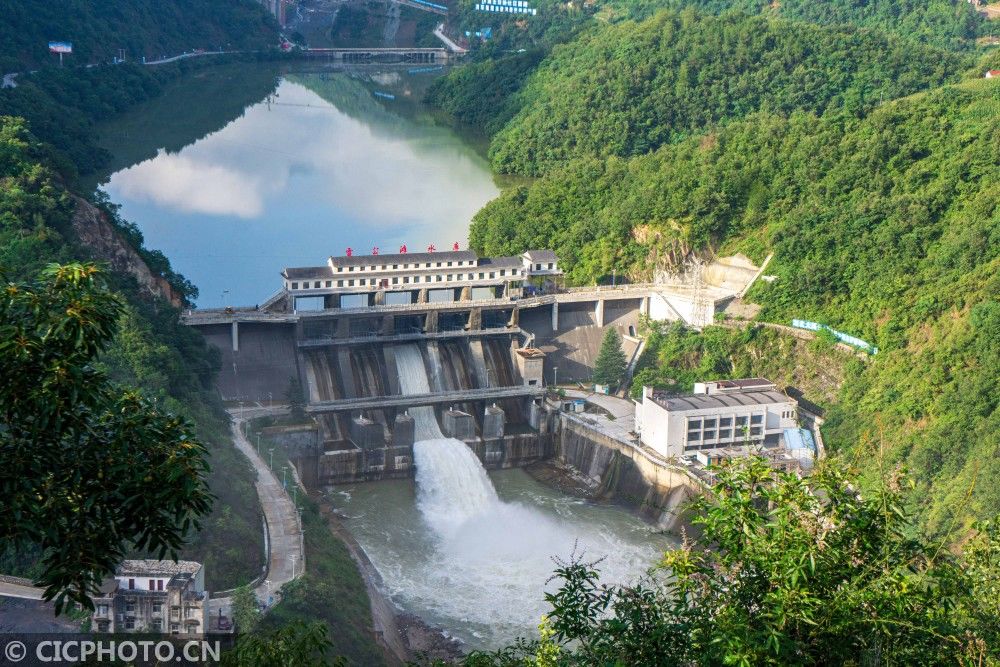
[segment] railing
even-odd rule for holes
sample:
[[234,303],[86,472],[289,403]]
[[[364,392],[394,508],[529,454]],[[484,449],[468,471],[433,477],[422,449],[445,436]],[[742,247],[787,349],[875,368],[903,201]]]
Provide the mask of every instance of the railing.
[[315,413],[376,409],[392,408],[478,401],[486,401],[510,398],[542,396],[545,388],[521,385],[513,387],[499,387],[484,389],[405,395],[393,395],[347,399],[311,403],[305,408],[306,412]]

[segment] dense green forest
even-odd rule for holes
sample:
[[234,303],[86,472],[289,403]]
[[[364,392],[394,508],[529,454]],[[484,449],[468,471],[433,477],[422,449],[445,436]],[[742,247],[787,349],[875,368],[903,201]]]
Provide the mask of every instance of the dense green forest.
[[971,46],[986,22],[970,3],[963,0],[869,0],[862,2],[855,0],[783,0],[779,3],[768,0],[616,0],[611,3],[612,15],[642,18],[666,6],[675,8],[692,7],[700,10],[718,13],[734,10],[750,13],[766,13],[797,20],[826,25],[845,24],[878,29],[912,40],[955,48],[966,48]]
[[[509,190],[479,213],[472,228],[472,243],[488,254],[551,245],[564,257],[572,280],[582,283],[598,280],[613,269],[646,279],[654,266],[668,267],[694,251],[743,251],[759,261],[769,252],[776,254],[768,270],[778,280],[757,285],[749,297],[763,305],[761,320],[787,323],[793,316],[822,321],[872,340],[882,349],[876,360],[846,384],[827,427],[830,442],[842,449],[870,446],[864,431],[874,428],[896,459],[914,468],[921,485],[919,498],[936,528],[956,510],[985,515],[1000,510],[1000,486],[995,484],[1000,413],[991,387],[1000,373],[995,353],[1000,235],[1000,149],[995,130],[1000,112],[1000,86],[989,80],[972,80],[885,104],[864,118],[796,112],[787,118],[762,111],[720,129],[635,158],[578,159],[530,185]],[[970,503],[960,505],[961,496],[978,477]]]
[[501,172],[537,175],[580,155],[638,155],[705,128],[763,109],[784,115],[796,110],[859,116],[879,103],[954,79],[962,61],[952,54],[891,38],[872,31],[814,26],[744,15],[704,16],[688,11],[678,14],[665,11],[641,23],[628,22],[589,31],[570,44],[557,47],[513,100],[520,111],[494,136],[490,152],[493,167]]
[[[263,550],[260,513],[248,464],[230,445],[227,422],[213,387],[218,361],[199,334],[179,324],[178,311],[163,301],[142,297],[133,277],[114,274],[111,281],[126,305],[118,325],[118,335],[101,360],[101,366],[115,383],[136,388],[162,408],[194,420],[198,435],[209,447],[211,467],[209,486],[218,497],[202,531],[195,535],[184,555],[207,563],[207,586],[221,590],[255,577],[261,567]],[[88,251],[77,243],[70,221],[75,203],[48,159],[52,149],[37,141],[21,119],[0,118],[0,266],[8,280],[31,279],[49,262],[89,258]],[[158,253],[145,253],[151,265],[160,267],[181,292],[190,286],[169,270],[169,263]],[[105,212],[136,245],[141,245],[141,234],[119,221],[111,208]],[[3,562],[27,567],[29,560],[7,552]]]
[[100,0],[62,0],[55,2],[44,0],[7,0],[2,5],[3,19],[0,23],[0,72],[18,72],[58,62],[58,57],[48,53],[48,41],[67,41],[73,43],[73,54],[65,58],[67,64],[80,65],[111,61],[123,48],[128,59],[157,58],[197,49],[255,49],[276,42],[277,26],[266,10],[254,0]]

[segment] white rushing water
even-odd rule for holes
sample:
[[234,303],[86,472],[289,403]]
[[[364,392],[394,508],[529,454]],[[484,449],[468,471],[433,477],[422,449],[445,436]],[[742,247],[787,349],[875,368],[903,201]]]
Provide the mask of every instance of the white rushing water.
[[[445,627],[475,646],[494,647],[518,636],[531,635],[547,607],[542,596],[555,566],[553,557],[567,559],[576,551],[590,558],[605,558],[600,567],[605,582],[633,581],[654,563],[667,541],[618,508],[600,507],[544,489],[520,471],[509,471],[512,495],[520,502],[503,501],[479,460],[464,442],[442,436],[433,408],[410,409],[415,421],[417,442],[414,447],[419,525],[399,525],[413,522],[399,497],[391,501],[370,497],[365,512],[379,515],[378,525],[361,526],[359,538],[383,576],[387,588],[403,606]],[[417,345],[395,347],[402,394],[429,392],[423,357]]]

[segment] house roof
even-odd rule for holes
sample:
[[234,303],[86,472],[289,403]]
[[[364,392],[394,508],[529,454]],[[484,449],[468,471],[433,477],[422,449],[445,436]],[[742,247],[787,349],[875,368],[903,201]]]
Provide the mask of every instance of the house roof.
[[332,276],[332,272],[329,266],[320,266],[316,267],[305,267],[285,268],[282,275],[288,279],[322,278]]
[[765,378],[755,377],[757,378],[748,378],[728,380],[723,380],[717,381],[718,387],[722,389],[750,389],[762,387],[773,387],[774,383]]
[[138,560],[125,560],[118,566],[117,573],[120,576],[136,575],[140,576],[149,575],[163,575],[194,574],[201,570],[202,564],[192,561],[178,561],[146,559]]
[[443,261],[474,261],[479,258],[474,252],[466,250],[464,251],[449,251],[417,253],[367,255],[337,256],[331,256],[329,261],[332,267],[366,266],[400,263],[421,263]]
[[479,267],[483,267],[492,269],[509,268],[521,268],[523,263],[520,257],[497,257],[495,258],[481,258],[479,261]]
[[721,393],[707,395],[703,394],[679,396],[670,396],[654,393],[653,400],[667,410],[680,412],[684,411],[708,409],[789,403],[794,401],[780,392],[772,391],[744,391]]
[[557,261],[557,256],[555,252],[550,250],[527,250],[524,254],[531,262],[553,262]]

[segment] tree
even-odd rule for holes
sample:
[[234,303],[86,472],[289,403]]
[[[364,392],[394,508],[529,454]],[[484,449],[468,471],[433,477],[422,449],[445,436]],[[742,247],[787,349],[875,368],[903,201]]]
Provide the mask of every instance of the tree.
[[622,341],[616,329],[612,327],[605,333],[595,365],[593,376],[595,383],[615,387],[623,381],[628,361],[622,348]]
[[237,588],[234,592],[232,598],[232,616],[235,623],[237,632],[243,634],[251,632],[255,627],[260,617],[260,612],[255,594],[248,585],[244,585]]
[[601,586],[597,566],[577,559],[559,566],[560,589],[546,596],[552,607],[542,642],[522,642],[494,654],[474,654],[469,665],[532,664],[557,641],[566,659],[559,664],[753,665],[820,664],[994,664],[1000,654],[995,616],[998,544],[996,524],[982,524],[963,555],[954,555],[945,545],[915,538],[902,504],[902,478],[889,479],[882,487],[862,497],[838,468],[824,464],[808,479],[774,470],[761,458],[723,465],[716,471],[718,483],[691,508],[701,537],[665,554],[659,567],[670,576],[653,577],[635,586]]
[[303,421],[305,418],[305,412],[306,398],[300,381],[295,377],[290,377],[288,386],[285,396],[290,408],[290,413],[293,418],[298,421]]
[[332,646],[327,637],[327,627],[321,622],[306,623],[294,622],[268,633],[243,633],[238,637],[235,647],[223,656],[223,665],[230,667],[344,667],[348,662],[343,657],[329,658],[327,654]]
[[183,420],[163,412],[136,392],[113,385],[93,364],[114,335],[123,305],[105,286],[103,273],[93,264],[50,265],[33,284],[8,283],[0,296],[0,417],[0,494],[4,510],[0,515],[0,538],[18,547],[33,545],[42,551],[42,572],[35,583],[46,588],[45,599],[55,599],[58,614],[68,599],[93,607],[89,597],[130,551],[148,551],[173,557],[210,507],[205,450]]

